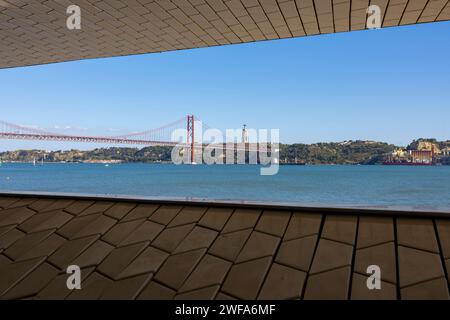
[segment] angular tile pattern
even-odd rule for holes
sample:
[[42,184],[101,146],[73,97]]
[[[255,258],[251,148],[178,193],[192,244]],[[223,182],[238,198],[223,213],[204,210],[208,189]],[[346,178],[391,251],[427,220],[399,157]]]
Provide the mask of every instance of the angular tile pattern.
[[386,217],[360,216],[357,244],[358,249],[372,246],[388,242],[394,242],[394,222],[392,218]]
[[117,203],[104,212],[104,214],[118,220],[122,219],[127,214],[136,207],[136,204],[132,203]]
[[426,221],[422,221],[417,219],[409,218],[399,218],[397,221],[397,238],[398,244],[404,246],[433,252],[437,253],[439,250],[433,223],[434,222],[430,219]]
[[401,288],[413,285],[422,282],[434,279],[440,277],[444,277],[444,270],[439,255],[419,250],[399,246],[398,251],[398,259],[400,276],[399,279],[399,284]]
[[[83,21],[81,30],[71,30],[64,28],[67,17],[66,12],[68,2],[57,0],[9,1],[0,1],[0,25],[7,26],[0,29],[0,39],[6,44],[0,48],[0,68],[48,63],[82,59],[158,52],[297,37],[366,29],[366,11],[369,5],[369,0],[316,1],[268,0],[255,1],[245,0],[224,1],[220,0],[171,0],[142,0],[138,1],[116,0],[84,0],[77,3],[80,7]],[[450,5],[448,1],[437,0],[429,1],[422,0],[408,1],[404,0],[371,2],[380,5],[383,18],[382,27],[450,20]]]
[[[10,197],[0,197],[0,299],[178,299],[182,300],[209,299],[325,299],[382,300],[449,299],[450,243],[450,218],[428,214],[423,216],[367,213],[278,211],[261,208],[220,207],[197,204],[173,205],[127,201],[123,202],[99,200]],[[81,269],[82,290],[69,290],[66,285],[67,277],[66,270],[69,265],[78,265]],[[368,286],[368,266],[380,266],[381,290],[370,290]]]
[[236,262],[242,262],[259,258],[267,256],[273,256],[277,249],[280,242],[279,238],[272,236],[257,231],[253,231],[251,235],[241,252],[238,256]]
[[389,282],[393,284],[397,283],[396,274],[396,265],[395,244],[392,242],[383,244],[363,249],[360,249],[356,251],[354,266],[354,271],[360,274],[366,275],[367,269],[370,266],[375,265],[379,266],[382,271],[381,280]]
[[151,216],[155,211],[158,207],[158,205],[150,204],[142,204],[137,206],[122,219],[122,221],[129,221],[138,219],[143,218],[147,218]]
[[136,299],[139,294],[145,286],[150,280],[152,276],[147,274],[131,278],[120,280],[112,283],[105,288],[104,292],[100,298],[106,300],[131,300]]
[[102,263],[98,266],[97,270],[111,278],[115,279],[148,245],[148,243],[144,242],[124,247],[117,248],[112,251]]
[[253,300],[257,298],[259,290],[263,284],[266,275],[271,264],[271,258],[267,257],[234,265],[230,271],[223,285],[222,289],[224,292],[241,299],[249,299]]
[[325,222],[322,233],[322,237],[327,239],[344,243],[352,245],[354,243],[355,239],[357,223],[357,216],[328,215],[325,220]]
[[220,285],[223,281],[226,275],[232,264],[225,260],[209,255],[205,255],[202,260],[182,286],[180,290],[182,292],[187,291],[191,291],[195,289],[206,287],[214,285]]
[[348,299],[349,288],[350,284],[351,271],[350,266],[340,268],[309,276],[304,298],[307,300],[344,300]]
[[148,247],[120,273],[119,278],[124,278],[136,275],[144,274],[155,273],[166,259],[170,255],[165,252],[158,249],[152,247]]
[[208,228],[213,229],[219,231],[223,228],[226,222],[227,222],[233,211],[233,209],[231,208],[210,208],[199,222],[199,224]]
[[262,215],[255,229],[258,231],[263,232],[279,237],[283,236],[287,226],[291,215],[286,212],[265,211]]
[[232,215],[223,229],[222,232],[225,233],[241,230],[249,228],[254,228],[261,214],[261,210],[247,209],[236,209]]
[[289,299],[299,299],[302,293],[304,282],[306,278],[306,273],[292,268],[273,263],[270,271],[265,281],[262,289],[258,299],[268,300]]
[[353,276],[351,294],[351,300],[397,300],[397,292],[396,285],[389,283],[381,281],[381,290],[374,289],[370,290],[367,286],[367,282],[368,278],[367,275],[362,275],[354,272]]
[[120,245],[123,246],[145,241],[151,241],[156,238],[159,233],[164,229],[164,226],[150,221],[145,221],[126,238],[122,241]]
[[312,261],[317,240],[317,235],[313,235],[302,238],[283,242],[280,247],[277,255],[275,261],[282,264],[304,271],[308,271],[311,265]]
[[320,227],[322,219],[322,215],[315,213],[313,214],[309,213],[305,213],[295,212],[292,216],[285,234],[283,239],[286,241],[308,236],[318,234]]
[[170,287],[178,291],[182,285],[187,278],[195,268],[199,261],[200,261],[206,250],[204,249],[200,249],[192,251],[186,252],[174,255],[172,255],[166,260],[164,264],[156,274],[154,279],[165,284]]
[[169,224],[173,218],[177,215],[182,208],[181,206],[177,206],[163,205],[165,206],[160,206],[151,216],[149,219],[150,220],[157,223],[165,225]]

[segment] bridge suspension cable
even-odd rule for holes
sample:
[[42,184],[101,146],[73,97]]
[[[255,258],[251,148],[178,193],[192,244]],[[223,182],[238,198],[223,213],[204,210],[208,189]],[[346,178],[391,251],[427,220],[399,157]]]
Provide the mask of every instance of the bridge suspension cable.
[[[212,127],[192,115],[187,116],[179,119],[157,128],[118,136],[85,136],[61,134],[40,129],[16,124],[0,120],[0,139],[25,140],[58,141],[97,143],[117,144],[151,146],[172,146],[185,144],[186,148],[190,149],[191,156],[194,158],[195,149],[205,147],[210,142],[198,141],[195,132],[203,132]],[[233,143],[224,143],[222,144],[217,144],[216,147],[221,147],[225,150],[236,151],[246,150],[247,151],[254,151],[261,150],[261,146],[257,144],[246,144],[244,148]],[[178,129],[182,130],[186,135],[183,141],[173,141],[172,136],[173,132]]]

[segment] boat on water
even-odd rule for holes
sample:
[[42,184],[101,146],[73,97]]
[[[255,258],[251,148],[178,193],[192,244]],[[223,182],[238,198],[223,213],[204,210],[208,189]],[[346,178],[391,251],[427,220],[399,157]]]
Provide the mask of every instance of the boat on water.
[[436,164],[434,163],[409,162],[399,162],[387,161],[382,163],[383,165],[392,166],[433,166]]

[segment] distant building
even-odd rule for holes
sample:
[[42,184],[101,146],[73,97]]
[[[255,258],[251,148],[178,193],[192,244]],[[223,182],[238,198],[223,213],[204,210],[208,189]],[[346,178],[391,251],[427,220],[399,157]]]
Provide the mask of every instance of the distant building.
[[408,156],[408,154],[406,150],[404,149],[397,149],[392,153],[392,157],[397,158],[406,159]]
[[420,151],[431,151],[435,154],[441,154],[441,152],[442,152],[437,144],[432,142],[426,141],[420,141],[417,147],[417,150]]
[[413,150],[397,149],[390,155],[386,164],[412,164],[429,165],[433,164],[436,159],[436,155],[433,148],[430,150]]
[[411,157],[411,161],[414,163],[418,163],[429,164],[433,162],[434,152],[433,150],[410,150],[409,152]]

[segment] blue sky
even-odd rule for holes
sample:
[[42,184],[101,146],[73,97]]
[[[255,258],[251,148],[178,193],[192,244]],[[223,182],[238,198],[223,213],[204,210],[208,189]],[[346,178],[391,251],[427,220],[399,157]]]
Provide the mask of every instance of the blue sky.
[[[13,123],[36,126],[57,132],[112,135],[154,128],[177,119],[189,113],[197,115],[211,126],[221,129],[238,128],[244,123],[253,128],[279,128],[282,142],[290,143],[299,142],[305,143],[362,139],[377,140],[403,145],[418,137],[435,137],[439,139],[450,139],[450,22],[327,35],[153,54],[62,63],[48,65],[0,70],[1,98],[0,119]],[[82,144],[0,141],[0,150],[23,148],[65,149],[72,148],[89,149],[97,146]]]

